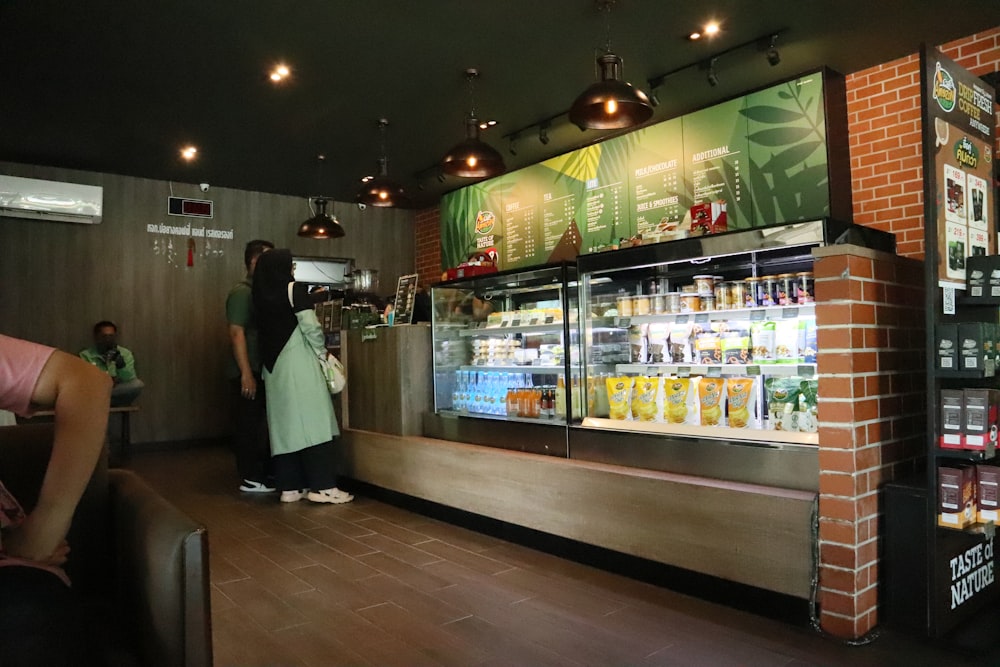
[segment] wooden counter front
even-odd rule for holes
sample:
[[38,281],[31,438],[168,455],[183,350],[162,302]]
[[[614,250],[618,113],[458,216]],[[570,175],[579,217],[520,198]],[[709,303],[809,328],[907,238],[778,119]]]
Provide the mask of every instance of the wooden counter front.
[[345,414],[345,427],[396,435],[421,435],[423,412],[433,411],[433,374],[431,362],[431,332],[428,324],[346,330],[342,334],[342,359],[347,370],[348,383],[344,398]]

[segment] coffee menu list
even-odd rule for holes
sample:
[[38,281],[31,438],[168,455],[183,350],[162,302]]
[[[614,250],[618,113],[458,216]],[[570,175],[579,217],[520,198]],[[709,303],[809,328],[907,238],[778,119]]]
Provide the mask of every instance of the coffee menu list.
[[[775,216],[763,223],[755,223],[747,166],[751,156],[748,115],[744,112],[750,99],[762,99],[760,91],[677,118],[672,119],[535,164],[471,187],[491,192],[479,202],[480,207],[499,203],[496,247],[500,270],[531,267],[575,258],[579,254],[603,251],[634,235],[660,234],[663,240],[683,236],[690,206],[700,203],[724,204],[729,230],[787,221]],[[473,224],[482,211],[452,211],[452,192],[441,201],[449,224]],[[829,196],[818,202],[815,211],[796,211],[799,220],[828,215]],[[787,82],[776,87],[768,99],[789,99]],[[825,167],[825,144],[817,149],[813,163]],[[819,101],[814,103],[822,106],[822,75],[813,75]],[[455,251],[456,257],[442,256],[444,266],[453,266],[465,259]],[[467,237],[469,228],[454,231],[443,225],[442,236],[452,233]],[[777,150],[768,146],[769,155]]]

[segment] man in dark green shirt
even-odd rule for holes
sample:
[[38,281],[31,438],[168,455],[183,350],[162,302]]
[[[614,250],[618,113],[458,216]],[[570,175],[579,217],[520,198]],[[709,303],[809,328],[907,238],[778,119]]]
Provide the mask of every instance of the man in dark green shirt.
[[101,321],[93,326],[94,345],[79,352],[80,357],[108,374],[114,382],[111,400],[111,407],[130,405],[140,394],[145,384],[136,375],[134,355],[129,349],[118,345],[118,330],[116,324],[110,321]]
[[268,479],[271,475],[271,457],[267,435],[265,391],[261,376],[261,365],[257,344],[257,331],[251,294],[252,278],[257,260],[261,255],[274,247],[270,241],[254,240],[247,243],[244,254],[244,260],[247,272],[245,279],[232,288],[226,300],[226,314],[232,351],[229,376],[237,402],[234,430],[234,450],[238,472],[241,478],[240,491],[251,493],[265,493],[275,491]]

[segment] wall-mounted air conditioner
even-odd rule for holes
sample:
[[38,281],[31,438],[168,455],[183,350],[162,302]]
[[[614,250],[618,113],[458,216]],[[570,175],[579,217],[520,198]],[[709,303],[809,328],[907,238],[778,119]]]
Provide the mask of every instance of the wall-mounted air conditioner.
[[90,224],[100,223],[102,219],[103,197],[103,187],[97,186],[59,182],[0,175],[0,215],[9,217]]

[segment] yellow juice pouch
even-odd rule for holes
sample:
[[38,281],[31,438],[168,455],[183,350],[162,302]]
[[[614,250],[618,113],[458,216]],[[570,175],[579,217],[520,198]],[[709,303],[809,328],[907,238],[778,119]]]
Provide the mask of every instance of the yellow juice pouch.
[[754,379],[747,377],[731,377],[726,380],[726,389],[728,408],[728,426],[735,428],[747,428],[753,416],[753,409],[755,400]]
[[690,378],[663,378],[664,389],[663,412],[664,420],[670,423],[681,424],[686,422],[688,418],[688,395],[691,383]]
[[633,378],[628,376],[607,377],[606,380],[609,405],[609,415],[611,419],[624,420],[628,419],[630,415],[630,407]]
[[661,377],[635,377],[632,404],[633,417],[639,421],[650,422],[657,421],[657,401]]
[[698,384],[698,395],[700,408],[701,424],[708,426],[715,426],[720,424],[723,412],[722,408],[725,395],[725,380],[721,378],[713,378],[703,377]]

